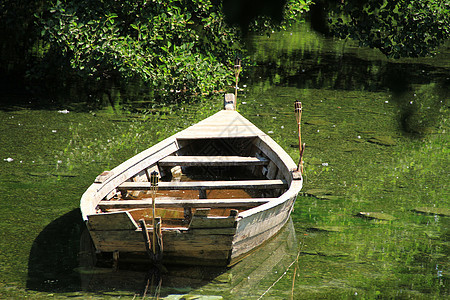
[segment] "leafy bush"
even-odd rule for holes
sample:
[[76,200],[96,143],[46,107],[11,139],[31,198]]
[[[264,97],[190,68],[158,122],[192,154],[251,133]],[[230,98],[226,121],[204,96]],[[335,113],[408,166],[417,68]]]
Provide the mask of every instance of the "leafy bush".
[[275,13],[270,14],[270,16],[263,14],[259,14],[250,22],[250,26],[249,30],[253,32],[265,33],[269,34],[275,31],[280,31],[285,30],[299,22],[305,22],[305,13],[309,11],[310,6],[314,4],[314,2],[310,0],[286,0],[284,7],[280,7],[280,3],[274,1],[270,1],[274,6],[278,6],[278,9],[281,14],[281,19],[278,20]]
[[152,91],[155,98],[178,99],[196,95],[207,94],[224,88],[227,84],[231,84],[232,75],[229,65],[235,54],[233,49],[240,48],[235,29],[227,26],[223,20],[223,16],[218,6],[213,6],[210,1],[201,0],[159,1],[74,1],[60,1],[36,15],[42,31],[42,37],[52,47],[45,53],[50,56],[58,52],[70,61],[70,66],[82,76],[97,81],[130,82],[134,80],[142,80]]
[[388,57],[398,58],[403,57],[415,57],[428,55],[450,37],[450,2],[437,0],[400,0],[386,1],[370,0],[368,1],[345,1],[335,7],[335,14],[329,19],[332,31],[341,38],[349,37],[355,40],[359,40],[361,46],[367,46],[378,49]]

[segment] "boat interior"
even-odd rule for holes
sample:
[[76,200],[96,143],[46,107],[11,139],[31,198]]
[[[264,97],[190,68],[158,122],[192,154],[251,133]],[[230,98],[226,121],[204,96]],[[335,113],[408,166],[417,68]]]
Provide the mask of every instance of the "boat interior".
[[[266,203],[279,196],[288,189],[288,180],[285,176],[286,172],[281,171],[275,162],[274,153],[260,141],[258,137],[245,138],[178,139],[179,149],[145,169],[118,186],[114,194],[100,201],[97,207],[99,213],[123,211],[128,211],[135,221],[143,219],[150,223],[153,215],[153,199],[155,199],[155,215],[163,219],[163,228],[188,228],[194,215],[222,218],[236,217],[238,213]],[[151,184],[152,174],[158,177],[157,187]]]

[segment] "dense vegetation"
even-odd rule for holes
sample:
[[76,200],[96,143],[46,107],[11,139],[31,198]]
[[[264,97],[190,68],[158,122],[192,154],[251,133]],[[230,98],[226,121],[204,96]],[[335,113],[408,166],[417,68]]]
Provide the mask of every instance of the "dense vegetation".
[[298,0],[264,1],[257,5],[250,0],[155,0],[149,1],[83,0],[33,1],[17,0],[5,0],[0,3],[0,34],[2,38],[0,49],[0,69],[5,76],[1,81],[5,86],[17,82],[32,89],[33,94],[58,95],[64,94],[63,98],[76,98],[94,104],[109,98],[112,104],[119,95],[123,101],[127,97],[143,99],[153,99],[165,102],[186,100],[201,95],[208,95],[232,86],[232,61],[237,56],[245,56],[243,37],[250,31],[265,32],[269,34],[274,30],[284,29],[296,22],[305,20],[305,13],[311,9],[310,19],[317,30],[344,38],[349,37],[360,41],[361,45],[377,48],[390,57],[417,56],[427,55],[450,36],[449,0],[344,1],[340,2],[328,0]]
[[233,57],[233,44],[238,43],[235,30],[226,26],[220,11],[208,1],[105,1],[101,2],[85,0],[86,1],[70,1],[64,4],[60,2],[38,16],[38,21],[42,29],[42,36],[53,47],[52,51],[58,51],[67,57],[72,68],[81,73],[83,77],[89,77],[96,81],[110,80],[114,82],[134,80],[140,80],[150,87],[156,98],[178,97],[214,91],[221,88],[227,80],[228,71],[225,58]]
[[[154,99],[168,101],[186,100],[194,96],[211,94],[232,85],[232,62],[237,54],[242,56],[243,48],[240,41],[240,28],[226,24],[220,1],[198,0],[118,1],[110,0],[100,1],[82,0],[17,2],[8,0],[1,4],[2,11],[0,32],[9,37],[1,49],[2,55],[1,68],[18,71],[19,75],[25,73],[27,82],[32,84],[33,88],[44,87],[46,91],[57,88],[76,90],[75,97],[89,99],[91,103],[101,100],[105,92],[112,104],[116,95]],[[286,6],[289,14],[286,20],[291,21],[307,7],[304,1],[290,1]],[[259,18],[254,27],[267,30],[276,26],[268,19]],[[277,27],[285,26],[285,23],[278,23]]]
[[331,28],[334,34],[343,38],[349,37],[360,41],[361,46],[367,46],[378,49],[387,56],[396,58],[425,56],[430,54],[450,36],[450,1],[446,0],[391,0],[387,1],[369,0],[367,1],[342,1],[342,4],[334,9],[334,17],[330,18]]

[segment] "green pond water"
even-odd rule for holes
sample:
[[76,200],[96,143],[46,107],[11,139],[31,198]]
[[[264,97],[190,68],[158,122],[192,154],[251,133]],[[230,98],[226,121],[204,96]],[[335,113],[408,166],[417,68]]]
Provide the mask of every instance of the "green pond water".
[[[305,25],[296,31],[253,37],[250,46],[255,65],[246,69],[240,83],[239,112],[272,137],[297,161],[299,155],[296,123],[293,111],[294,100],[301,100],[304,108],[302,134],[306,146],[304,187],[296,202],[291,221],[277,238],[231,269],[191,268],[170,268],[163,278],[159,296],[171,299],[196,299],[201,296],[205,299],[315,299],[358,298],[440,299],[449,297],[450,196],[449,191],[449,113],[450,52],[447,45],[435,58],[395,61],[387,60],[374,50],[358,48],[353,43],[322,38],[311,33]],[[160,114],[144,115],[108,111],[83,112],[82,104],[42,108],[37,105],[0,106],[0,298],[142,298],[148,273],[137,266],[122,265],[117,272],[106,265],[92,266],[86,234],[78,208],[80,196],[97,175],[157,142],[221,109],[222,99],[219,95],[215,101],[174,107]],[[7,95],[4,104],[21,95]],[[151,288],[146,296],[156,294]]]

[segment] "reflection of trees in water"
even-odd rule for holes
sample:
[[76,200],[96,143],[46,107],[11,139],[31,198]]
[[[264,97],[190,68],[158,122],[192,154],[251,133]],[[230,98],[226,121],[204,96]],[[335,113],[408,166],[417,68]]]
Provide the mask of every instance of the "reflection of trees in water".
[[400,129],[406,133],[411,134],[424,133],[439,123],[441,108],[446,107],[449,86],[448,69],[423,63],[407,63],[377,59],[364,59],[353,53],[342,53],[332,48],[328,51],[327,41],[317,41],[300,49],[288,49],[275,50],[277,55],[268,52],[266,56],[259,54],[257,67],[252,68],[247,84],[269,88],[279,85],[293,87],[300,89],[325,89],[366,91],[377,92],[390,92],[392,96],[391,100],[398,106],[398,120]]
[[408,89],[410,84],[426,84],[434,82],[445,83],[448,73],[447,68],[438,67],[426,64],[412,63],[402,63],[376,59],[370,60],[362,59],[355,54],[349,53],[340,54],[336,52],[316,51],[305,51],[305,49],[289,50],[273,50],[278,52],[276,57],[268,57],[257,62],[257,66],[246,73],[250,76],[249,81],[255,84],[262,80],[270,80],[274,84],[274,78],[280,78],[276,84],[292,86],[299,88],[326,88],[352,90],[381,91],[403,91]]

